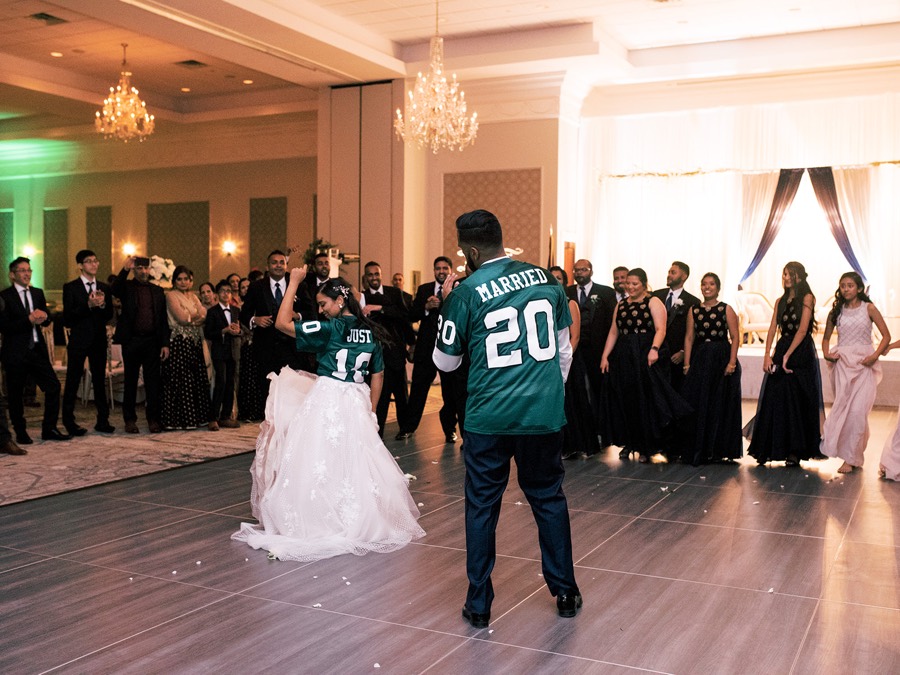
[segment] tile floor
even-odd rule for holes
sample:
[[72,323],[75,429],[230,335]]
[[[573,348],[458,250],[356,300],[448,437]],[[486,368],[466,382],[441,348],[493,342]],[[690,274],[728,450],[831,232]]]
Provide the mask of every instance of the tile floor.
[[569,495],[578,579],[586,604],[576,619],[560,619],[541,578],[536,533],[529,509],[513,480],[506,495],[499,527],[493,615],[490,629],[474,630],[459,617],[465,590],[462,463],[458,446],[444,445],[436,415],[429,415],[412,441],[388,443],[404,470],[417,477],[411,484],[428,536],[396,553],[343,557],[307,564],[269,561],[266,555],[228,538],[249,517],[250,453],[0,508],[0,672],[155,673],[546,673],[900,673],[900,484],[878,480],[876,470],[882,442],[897,421],[895,411],[876,410],[865,470],[844,477],[835,473],[839,460],[805,463],[801,468],[757,467],[751,461],[710,467],[622,462],[613,454],[567,462],[566,490]]

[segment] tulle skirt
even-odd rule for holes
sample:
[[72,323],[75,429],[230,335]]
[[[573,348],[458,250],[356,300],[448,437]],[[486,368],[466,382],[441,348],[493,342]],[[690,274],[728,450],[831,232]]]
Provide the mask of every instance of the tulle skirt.
[[874,404],[878,384],[882,378],[882,370],[878,362],[868,368],[860,362],[874,351],[871,345],[840,346],[832,352],[838,357],[838,361],[827,365],[834,392],[834,401],[823,428],[821,452],[830,457],[839,457],[852,466],[863,466],[863,457],[869,438],[868,416]]
[[266,549],[274,559],[312,561],[348,553],[359,555],[396,550],[425,534],[417,522],[419,511],[409,492],[405,476],[380,439],[367,385],[346,383],[284,368],[279,375],[270,374],[271,383],[264,421],[257,441],[257,454],[252,466],[251,507],[259,525],[244,523],[232,539],[243,541],[255,549]]

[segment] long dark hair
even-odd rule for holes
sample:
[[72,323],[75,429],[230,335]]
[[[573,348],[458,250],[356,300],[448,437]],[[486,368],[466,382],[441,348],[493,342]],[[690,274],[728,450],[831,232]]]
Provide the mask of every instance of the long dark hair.
[[548,271],[552,273],[551,274],[555,271],[559,271],[563,279],[562,284],[565,288],[568,284],[568,276],[566,272],[562,267],[558,266],[551,266]]
[[818,326],[815,315],[815,297],[807,281],[807,273],[804,266],[800,263],[792,260],[785,265],[784,270],[787,271],[792,281],[792,285],[790,290],[786,289],[778,303],[778,310],[780,315],[784,312],[789,302],[788,297],[792,290],[794,294],[794,299],[790,302],[799,304],[800,313],[802,313],[803,298],[808,294],[812,296],[813,300],[813,306],[811,314],[811,322],[809,331],[813,333],[816,331]]
[[844,306],[847,304],[842,295],[840,287],[840,283],[845,279],[851,279],[858,289],[857,298],[864,302],[871,303],[870,297],[866,294],[863,280],[857,272],[854,271],[844,272],[840,278],[838,287],[835,293],[835,299],[828,316],[833,325],[836,325],[839,316]]
[[383,345],[393,345],[392,340],[386,329],[363,314],[361,306],[354,296],[351,288],[340,279],[327,279],[319,288],[316,294],[321,294],[333,300],[342,297],[345,303],[344,307],[366,327],[371,330],[377,341]]

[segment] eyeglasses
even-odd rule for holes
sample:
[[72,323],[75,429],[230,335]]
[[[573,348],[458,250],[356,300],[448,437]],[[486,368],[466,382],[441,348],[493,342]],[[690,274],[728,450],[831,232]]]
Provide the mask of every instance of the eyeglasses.
[[99,263],[99,259],[95,257],[90,257],[92,258],[85,258],[82,262],[82,264],[95,264]]

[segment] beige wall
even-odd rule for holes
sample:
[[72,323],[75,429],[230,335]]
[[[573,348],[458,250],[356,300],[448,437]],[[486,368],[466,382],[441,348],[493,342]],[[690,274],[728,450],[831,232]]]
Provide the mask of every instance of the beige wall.
[[[16,252],[20,252],[23,245],[31,242],[38,250],[43,239],[42,208],[69,208],[69,276],[73,278],[77,272],[74,260],[75,252],[86,245],[85,211],[88,206],[112,206],[113,236],[113,251],[96,251],[104,262],[102,269],[116,271],[124,258],[120,247],[127,242],[134,243],[140,251],[146,251],[147,231],[146,204],[209,201],[210,208],[210,278],[217,279],[234,270],[244,275],[253,266],[264,267],[265,261],[248,260],[249,226],[249,200],[253,198],[286,196],[288,201],[288,240],[286,246],[298,245],[305,249],[313,234],[313,204],[316,185],[316,158],[301,158],[246,162],[221,165],[48,177],[0,180],[0,208],[11,208],[15,210]],[[239,247],[236,255],[230,258],[221,253],[221,242],[228,237],[235,240]],[[36,286],[44,283],[40,250],[33,261]],[[166,251],[150,251],[146,253],[166,256]]]
[[[407,241],[422,241],[418,250],[408,251],[408,277],[412,270],[421,270],[423,283],[431,279],[431,264],[434,257],[443,254],[455,259],[456,250],[446,251],[443,236],[444,227],[454,227],[455,216],[444,217],[443,199],[444,179],[446,174],[489,172],[528,169],[539,169],[541,174],[539,231],[535,235],[540,242],[540,253],[533,261],[545,265],[548,253],[550,227],[557,219],[558,122],[555,118],[544,120],[500,122],[481,124],[475,144],[460,152],[443,151],[436,156],[428,153],[424,169],[426,177],[426,222],[422,227],[425,233],[412,231],[406,233]],[[470,204],[467,209],[483,208],[481,204]],[[496,213],[502,225],[506,214]],[[497,196],[494,203],[503,203],[503,196]]]

